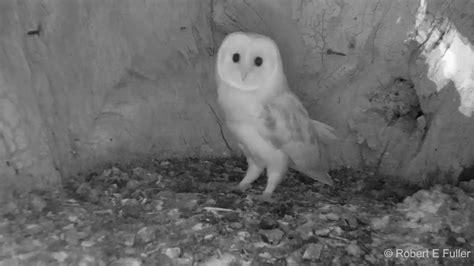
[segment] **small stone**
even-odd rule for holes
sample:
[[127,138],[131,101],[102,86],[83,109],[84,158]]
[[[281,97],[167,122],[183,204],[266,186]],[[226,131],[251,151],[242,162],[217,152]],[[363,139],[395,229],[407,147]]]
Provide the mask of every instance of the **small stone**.
[[167,216],[174,220],[179,219],[180,215],[180,213],[179,209],[175,208],[172,209],[167,212]]
[[142,207],[136,199],[130,199],[126,198],[128,199],[124,199],[121,201],[123,208],[122,207],[124,217],[127,217],[138,218],[142,212]]
[[84,200],[93,203],[95,203],[99,201],[100,197],[99,198],[100,193],[96,189],[92,189],[92,187],[87,183],[83,183],[75,191],[78,196]]
[[466,243],[466,239],[462,237],[457,237],[456,240],[457,242],[462,243]]
[[264,252],[257,255],[260,256],[258,257],[268,260],[270,260],[274,258],[269,252]]
[[224,265],[244,265],[240,263],[239,262],[238,258],[233,255],[229,253],[223,253],[225,254],[221,254],[218,256],[213,256],[205,261],[206,262],[201,265],[217,266]]
[[112,263],[113,266],[141,266],[141,260],[140,260],[136,258],[122,258]]
[[112,169],[106,169],[102,172],[101,176],[106,177],[110,177],[112,174]]
[[209,198],[209,200],[208,198],[204,204],[206,206],[215,206],[217,203],[215,199],[211,198]]
[[118,180],[123,181],[124,181],[124,182],[129,180],[130,178],[128,174],[126,173],[121,173],[118,179]]
[[328,228],[322,228],[324,229],[315,230],[315,234],[319,236],[328,236],[331,230]]
[[81,244],[82,247],[89,248],[95,245],[96,244],[92,241],[82,241]]
[[210,240],[214,238],[214,235],[212,234],[208,234],[204,236],[203,239],[206,240]]
[[280,227],[279,226],[278,222],[270,216],[268,215],[266,216],[265,216],[260,220],[259,227],[264,230],[268,230],[276,228]]
[[128,255],[132,255],[136,254],[137,251],[133,248],[129,247],[126,247],[124,251],[124,253]]
[[322,216],[325,217],[322,219],[332,220],[330,221],[335,221],[339,220],[339,216],[335,213],[328,213]]
[[118,185],[114,183],[110,185],[109,184],[108,190],[107,188],[108,193],[113,195],[113,196],[117,198],[121,198],[121,194],[117,193],[119,189]]
[[227,212],[223,215],[223,219],[229,222],[236,222],[240,221],[240,216],[238,212]]
[[341,227],[337,226],[331,226],[330,228],[332,233],[336,235],[341,235],[344,231]]
[[357,241],[352,241],[345,249],[347,253],[353,256],[354,256],[358,257],[362,255],[362,251],[360,247],[357,245]]
[[156,228],[147,226],[145,226],[138,231],[135,238],[138,243],[142,244],[146,244],[156,239]]
[[192,255],[185,253],[180,257],[175,259],[174,260],[175,264],[178,265],[193,265],[194,260]]
[[152,261],[159,262],[159,264],[155,264],[155,265],[166,266],[173,266],[177,265],[173,262],[173,260],[169,258],[169,257],[164,254],[160,253],[155,253],[151,255],[151,257]]
[[48,244],[47,245],[46,250],[50,252],[57,252],[61,250],[67,245],[67,241],[64,240],[54,239]]
[[284,232],[279,229],[274,229],[270,230],[260,230],[260,232],[259,232],[262,237],[264,241],[270,244],[275,245],[279,244],[284,234]]
[[78,217],[75,215],[70,215],[69,217],[68,215],[68,220],[73,223],[76,223],[78,221]]
[[43,231],[43,230],[42,226],[41,226],[37,224],[30,224],[26,226],[26,229],[25,227],[27,233],[31,235],[34,235],[42,231]]
[[18,254],[17,257],[22,261],[28,260],[32,259],[36,254],[37,256],[37,252],[33,251],[33,252]]
[[122,241],[125,246],[130,247],[134,245],[136,241],[136,234],[124,232],[120,233],[119,236],[120,241]]
[[87,183],[82,183],[76,190],[75,192],[82,198],[86,198],[88,194],[89,194],[92,189],[90,185]]
[[101,215],[107,215],[105,214],[111,215],[113,214],[113,210],[111,209],[104,209],[102,210],[98,210],[93,212],[94,214]]
[[324,247],[322,244],[316,243],[310,243],[312,244],[308,244],[303,254],[303,259],[306,260],[317,260],[320,258],[322,251]]
[[61,263],[62,262],[68,257],[68,254],[66,252],[62,251],[58,252],[53,252],[51,253],[51,257],[52,257],[57,261]]
[[167,166],[171,163],[168,161],[163,161],[159,163],[161,164],[159,165],[163,166]]
[[376,265],[377,259],[378,258],[376,258],[372,255],[370,254],[368,254],[364,256],[364,259],[369,262],[373,265]]
[[80,241],[86,237],[86,234],[82,232],[78,232],[77,230],[73,229],[68,231],[65,233],[65,240],[71,245],[77,245],[79,242]]
[[121,174],[122,172],[121,170],[116,167],[112,167],[111,170],[111,175],[115,175],[116,176]]
[[465,191],[470,193],[474,193],[474,179],[471,180],[467,182],[460,182],[459,187],[463,189]]
[[237,234],[237,235],[239,239],[239,240],[243,241],[247,241],[245,240],[250,237],[250,233],[246,231],[239,231]]
[[236,229],[237,230],[242,228],[242,226],[243,228],[242,223],[238,222],[233,222],[228,225],[233,229]]
[[160,191],[157,195],[156,193],[157,198],[165,199],[176,198],[176,193],[172,192],[174,191],[166,190],[162,190],[164,191]]
[[132,170],[132,178],[139,179],[143,179],[145,176],[147,172],[146,170],[140,167],[137,167]]
[[164,202],[161,200],[153,200],[151,203],[151,204],[153,207],[155,211],[159,211],[163,210]]
[[310,238],[314,235],[313,232],[314,227],[316,226],[314,222],[313,221],[309,221],[297,227],[295,231],[301,236],[303,240],[306,240]]
[[62,229],[65,230],[70,230],[74,228],[75,226],[75,225],[71,223],[72,224],[69,224],[63,227]]
[[302,265],[302,258],[301,254],[298,249],[297,251],[292,252],[286,259],[287,266],[297,266]]
[[355,205],[349,204],[345,204],[344,207],[347,211],[354,212],[358,212],[359,207]]
[[287,240],[285,244],[288,244],[289,246],[296,247],[301,247],[304,243],[304,242],[302,238],[297,232],[291,231],[286,231],[288,232],[287,236]]
[[179,258],[181,254],[181,249],[179,247],[175,247],[173,248],[167,248],[163,251],[163,255],[164,254],[170,258],[173,259]]
[[350,215],[346,215],[343,217],[345,222],[350,229],[357,229],[358,225],[359,225],[357,220],[354,216]]
[[47,204],[45,200],[41,197],[37,195],[34,195],[31,200],[30,204],[33,211],[37,212],[41,212],[46,208]]
[[177,193],[176,192],[175,197],[181,200],[176,201],[176,207],[180,209],[185,209],[192,210],[196,208],[198,204],[198,201],[197,194],[191,193]]
[[139,187],[140,185],[140,184],[137,180],[133,179],[130,179],[127,183],[127,189],[132,190],[133,190]]
[[417,125],[418,130],[423,131],[426,129],[426,120],[425,116],[421,115],[423,116],[420,116],[416,119]]
[[156,183],[154,184],[158,185],[160,184],[162,179],[163,179],[163,176],[159,174],[155,173],[147,173],[145,177],[145,181],[149,183]]
[[204,224],[202,223],[198,223],[194,225],[191,229],[193,231],[199,231],[203,229],[204,228],[205,228]]
[[324,204],[324,205],[318,208],[318,209],[321,213],[325,214],[329,213],[334,210],[334,206],[330,204]]
[[388,225],[389,219],[390,219],[388,215],[384,215],[386,216],[379,218],[377,217],[372,219],[371,222],[371,227],[375,230],[380,230],[384,228]]
[[94,257],[88,255],[84,255],[86,256],[82,257],[78,264],[80,266],[92,266],[97,265],[97,263]]

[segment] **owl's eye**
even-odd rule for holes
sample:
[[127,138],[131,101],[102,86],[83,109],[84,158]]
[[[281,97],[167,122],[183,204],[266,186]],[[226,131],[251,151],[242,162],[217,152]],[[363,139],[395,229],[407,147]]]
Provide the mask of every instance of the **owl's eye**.
[[239,62],[240,58],[240,57],[239,53],[234,53],[232,57],[232,61],[235,63]]
[[254,61],[255,65],[258,67],[262,65],[263,63],[263,59],[260,57],[256,57]]

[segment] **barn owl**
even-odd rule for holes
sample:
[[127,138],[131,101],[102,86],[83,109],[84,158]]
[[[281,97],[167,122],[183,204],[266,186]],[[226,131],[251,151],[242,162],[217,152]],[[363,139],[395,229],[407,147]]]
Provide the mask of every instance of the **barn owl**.
[[272,194],[285,175],[289,167],[299,171],[314,179],[329,185],[334,184],[327,172],[327,165],[322,163],[321,144],[337,139],[333,128],[323,123],[310,119],[306,110],[300,101],[290,90],[284,73],[279,49],[274,41],[267,37],[252,33],[236,32],[226,36],[218,50],[216,68],[216,79],[218,87],[218,102],[224,114],[227,127],[233,134],[247,159],[248,167],[245,175],[236,188],[240,190],[245,190],[258,178],[266,167],[267,173],[267,182],[265,190],[258,198],[265,201],[273,202]]

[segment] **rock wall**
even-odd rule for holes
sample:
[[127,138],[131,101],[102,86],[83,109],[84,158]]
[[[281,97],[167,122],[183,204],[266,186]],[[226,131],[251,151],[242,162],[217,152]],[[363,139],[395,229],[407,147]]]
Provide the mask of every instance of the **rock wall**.
[[85,171],[100,162],[123,161],[146,157],[193,156],[224,156],[237,151],[231,137],[221,122],[221,115],[215,101],[214,55],[225,34],[238,30],[258,32],[272,37],[279,44],[290,85],[303,101],[312,117],[334,126],[341,136],[341,144],[331,149],[334,166],[375,166],[384,174],[406,177],[411,180],[453,180],[466,168],[473,164],[474,125],[471,118],[473,107],[473,50],[471,45],[474,12],[471,1],[429,1],[428,7],[423,1],[360,0],[350,1],[221,0],[195,1],[116,1],[6,0],[0,2],[0,179],[1,189],[11,191],[13,187],[33,189],[59,185],[62,177],[67,178],[79,171]]
[[[1,30],[0,71],[2,106],[2,138],[0,154],[2,158],[0,172],[17,184],[25,184],[25,178],[32,182],[24,187],[41,188],[60,183],[60,176],[66,178],[79,171],[84,171],[102,161],[128,160],[146,155],[154,155],[158,157],[204,155],[221,155],[228,150],[222,136],[216,115],[214,82],[212,76],[214,43],[209,25],[211,5],[209,1],[72,1],[50,0],[29,1],[25,0],[7,0],[0,3]],[[31,142],[19,144],[22,136],[27,137]],[[6,185],[6,189],[11,190],[11,185]]]
[[416,47],[413,51],[413,55],[410,61],[410,75],[414,83],[424,115],[421,121],[425,128],[423,136],[418,145],[417,153],[404,166],[404,175],[437,182],[456,180],[460,174],[467,178],[474,178],[472,170],[474,163],[474,119],[472,118],[474,109],[474,47],[472,43],[474,39],[474,1],[455,1],[451,3],[444,1],[428,1],[422,0],[416,15],[415,30],[410,38]]

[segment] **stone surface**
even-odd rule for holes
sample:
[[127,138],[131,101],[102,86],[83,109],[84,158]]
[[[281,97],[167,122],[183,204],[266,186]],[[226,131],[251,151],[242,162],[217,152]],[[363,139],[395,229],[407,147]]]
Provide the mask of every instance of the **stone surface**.
[[321,244],[310,243],[306,248],[303,254],[303,259],[308,260],[315,260],[319,259],[324,248],[325,247]]
[[359,0],[353,1],[284,1],[234,0],[212,1],[111,1],[7,0],[0,3],[0,191],[2,200],[7,200],[12,190],[57,187],[62,177],[68,178],[79,171],[86,171],[101,163],[153,157],[227,155],[238,151],[222,122],[215,100],[214,67],[215,53],[225,34],[238,30],[249,31],[265,34],[275,39],[281,50],[285,69],[292,89],[303,101],[311,116],[336,128],[341,138],[340,146],[330,147],[331,166],[376,166],[385,174],[404,177],[414,181],[454,181],[461,172],[474,163],[474,125],[471,114],[474,109],[472,25],[474,10],[472,1],[430,1],[425,9],[422,1]]

